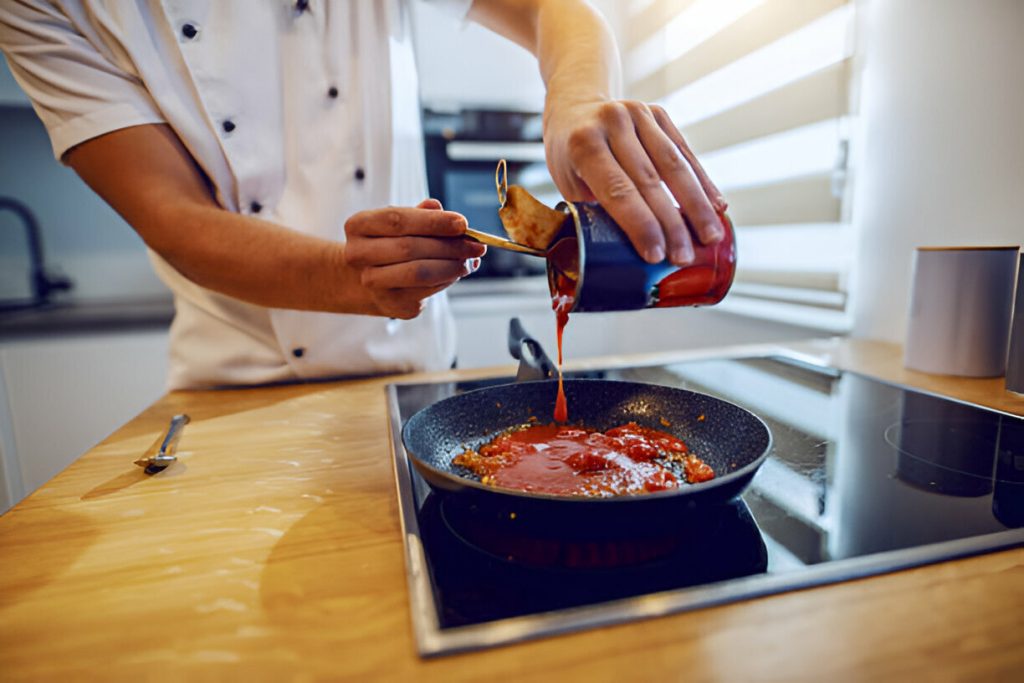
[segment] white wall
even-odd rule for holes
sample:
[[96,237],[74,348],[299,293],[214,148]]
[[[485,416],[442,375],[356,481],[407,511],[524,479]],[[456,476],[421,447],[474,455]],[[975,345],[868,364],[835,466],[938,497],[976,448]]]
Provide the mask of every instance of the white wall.
[[[421,98],[426,106],[441,110],[462,108],[505,109],[523,111],[541,111],[544,99],[544,87],[535,58],[519,46],[472,22],[459,22],[444,12],[422,2],[413,3],[416,52],[420,75]],[[604,14],[615,31],[621,29],[620,0],[592,0],[591,4]]]
[[851,289],[854,309],[854,336],[902,341],[905,331],[913,249],[921,245],[1021,244],[1024,240],[1024,3],[1019,0],[861,0],[860,7],[861,104],[852,220],[861,237]]

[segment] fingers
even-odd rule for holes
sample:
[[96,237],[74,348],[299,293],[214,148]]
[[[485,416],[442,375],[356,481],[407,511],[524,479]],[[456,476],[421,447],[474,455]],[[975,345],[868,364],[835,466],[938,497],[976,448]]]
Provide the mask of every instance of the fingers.
[[665,256],[665,240],[661,225],[640,191],[612,153],[606,133],[608,126],[617,129],[611,134],[622,133],[622,128],[632,124],[614,118],[618,115],[613,113],[602,122],[603,126],[584,126],[574,131],[569,140],[569,151],[578,175],[593,192],[599,202],[626,232],[642,257],[650,263],[660,262]]
[[415,208],[401,207],[391,207],[360,212],[349,218],[345,225],[346,234],[350,240],[358,236],[367,237],[393,237],[411,235],[442,236],[454,237],[463,235],[467,226],[466,220],[461,214],[441,210],[439,201],[433,208],[433,199],[420,204],[431,204]]
[[725,232],[719,215],[728,207],[725,200],[663,108],[632,101],[606,102],[554,110],[546,135],[546,146],[553,179],[566,198],[575,201],[597,200],[625,231],[641,256],[649,262],[660,262],[667,253],[672,262],[682,266],[693,261],[695,237],[703,244],[715,243],[724,237]]
[[387,290],[382,291],[378,298],[381,302],[382,313],[390,317],[408,320],[417,317],[425,308],[427,298],[445,289],[446,285],[433,287]]
[[652,105],[650,109],[653,116],[661,129],[670,139],[687,161],[712,204],[716,212],[723,212],[727,209],[728,205],[722,194],[708,176],[696,156],[690,149],[688,144],[665,110],[660,105]]
[[[642,134],[638,139],[644,121],[647,127],[660,131],[645,105],[632,102],[631,123],[636,123],[636,130],[624,135],[613,135],[610,140],[611,148],[617,160],[634,182],[643,198],[654,214],[662,227],[669,259],[677,265],[685,265],[693,261],[695,254],[690,234],[680,212],[664,189],[662,181],[670,186],[681,177],[689,181],[693,191],[703,198],[703,192],[690,175],[685,161],[667,138],[661,133],[663,158],[670,152],[682,163],[682,167],[670,168],[653,152]],[[705,199],[704,206],[713,217],[710,206]]]
[[[678,145],[659,124],[651,110],[645,104],[633,103],[634,118],[637,135],[647,155],[653,162],[660,177],[673,195],[703,244],[715,243],[725,235],[705,186],[699,182],[696,169],[692,167],[696,160],[690,162]],[[672,126],[676,136],[685,145],[681,134]],[[715,196],[720,196],[712,184]],[[689,262],[672,260],[678,264]]]
[[425,260],[448,260],[459,264],[483,256],[487,249],[484,245],[461,237],[465,229],[465,218],[456,212],[444,212],[439,201],[427,198],[414,209],[392,208],[360,212],[349,219],[346,224],[347,241],[345,256],[347,263],[355,268],[365,268],[394,265]]
[[[561,194],[567,201],[580,202],[592,202],[597,201],[596,197],[577,172],[575,160],[571,158],[572,146],[574,141],[570,135],[569,149],[564,151],[550,139],[545,140],[545,153],[547,159],[566,159],[569,163],[549,163],[549,169],[556,186]],[[567,150],[570,154],[565,154]]]
[[458,213],[445,211],[436,199],[425,199],[414,208],[394,207],[360,212],[352,216],[345,224],[346,235],[345,258],[347,264],[358,271],[360,281],[375,302],[377,314],[406,319],[417,317],[424,307],[424,300],[479,268],[480,258],[486,251],[486,246],[465,238],[466,219]]
[[486,251],[485,245],[466,239],[404,236],[393,238],[359,239],[350,241],[346,246],[346,259],[349,264],[360,268],[395,264],[424,259],[463,261],[483,256]]
[[[649,107],[641,102],[608,102],[601,105],[590,121],[574,129],[568,139],[568,155],[582,187],[588,189],[625,231],[643,258],[652,263],[661,261],[667,255],[676,265],[686,265],[694,260],[694,243],[686,222],[703,245],[718,242],[725,234],[717,213],[727,208],[725,201],[665,111],[659,106]],[[665,186],[678,203],[678,210],[665,190]]]
[[446,287],[472,272],[472,265],[466,261],[456,261],[440,259],[424,259],[415,261],[364,269],[361,274],[361,281],[364,286],[380,290],[410,289]]

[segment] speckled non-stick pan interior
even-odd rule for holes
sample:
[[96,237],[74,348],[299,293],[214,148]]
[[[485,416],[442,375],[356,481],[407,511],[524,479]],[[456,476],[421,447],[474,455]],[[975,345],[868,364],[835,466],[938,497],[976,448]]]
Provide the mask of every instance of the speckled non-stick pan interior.
[[[575,379],[565,381],[570,423],[604,430],[632,421],[669,432],[685,441],[690,449],[713,468],[719,481],[741,471],[749,474],[750,465],[758,465],[770,446],[770,434],[765,424],[749,411],[711,396],[685,390],[639,383],[602,380]],[[438,474],[450,479],[453,475],[464,481],[474,480],[472,473],[450,463],[454,457],[468,448],[475,448],[511,427],[527,423],[532,416],[542,423],[551,422],[557,387],[555,380],[511,384],[477,390],[439,401],[414,415],[403,429],[403,442],[410,456]],[[680,493],[708,484],[681,487]]]

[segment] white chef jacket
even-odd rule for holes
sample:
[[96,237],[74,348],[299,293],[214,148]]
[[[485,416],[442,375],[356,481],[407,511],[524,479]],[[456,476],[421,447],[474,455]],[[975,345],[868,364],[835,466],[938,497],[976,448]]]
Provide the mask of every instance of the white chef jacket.
[[[344,221],[357,211],[391,205],[412,206],[426,197],[416,76],[406,0],[4,0],[0,5],[0,43],[11,69],[48,130],[58,160],[72,146],[111,131],[140,124],[166,123],[173,129],[213,184],[217,201],[227,210],[250,214],[323,238],[344,240]],[[189,281],[156,253],[149,252],[157,274],[174,292],[176,313],[171,329],[170,388],[191,388],[286,381],[295,379],[450,367],[454,356],[454,328],[444,293],[430,298],[424,312],[414,320],[269,309],[213,292]],[[464,16],[473,0],[433,0]]]

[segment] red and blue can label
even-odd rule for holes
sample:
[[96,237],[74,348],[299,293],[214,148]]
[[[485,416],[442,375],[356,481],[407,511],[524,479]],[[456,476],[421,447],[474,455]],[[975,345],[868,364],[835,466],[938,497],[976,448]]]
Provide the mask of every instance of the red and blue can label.
[[665,261],[652,265],[641,258],[623,231],[601,206],[593,202],[563,203],[557,207],[569,213],[565,226],[553,243],[548,256],[548,273],[552,296],[573,297],[572,312],[620,311],[648,308],[711,305],[722,300],[731,287],[735,272],[736,258],[735,235],[731,222],[724,213],[720,215],[726,235],[716,244],[702,245],[695,241],[695,259],[690,265],[679,267]]

